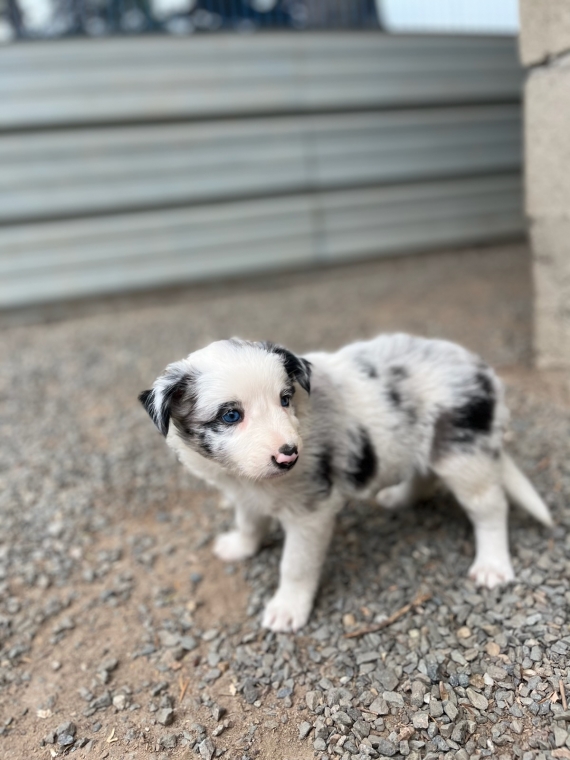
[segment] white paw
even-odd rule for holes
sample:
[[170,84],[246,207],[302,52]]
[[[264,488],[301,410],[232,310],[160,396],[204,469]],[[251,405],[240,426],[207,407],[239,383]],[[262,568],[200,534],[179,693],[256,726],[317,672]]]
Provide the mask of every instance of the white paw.
[[477,586],[482,586],[491,589],[497,586],[506,584],[514,580],[515,577],[513,569],[509,560],[502,561],[504,562],[480,561],[474,562],[469,571],[468,576],[474,581]]
[[407,507],[409,504],[409,494],[407,484],[403,483],[399,484],[382,489],[376,496],[376,502],[385,509],[395,509]]
[[246,535],[237,530],[232,530],[219,535],[215,540],[213,548],[214,554],[223,561],[228,562],[232,562],[239,561],[252,556],[257,552],[258,546],[257,541],[253,538]]
[[296,590],[278,590],[266,606],[262,622],[262,626],[276,632],[296,632],[307,623],[312,607],[312,595]]

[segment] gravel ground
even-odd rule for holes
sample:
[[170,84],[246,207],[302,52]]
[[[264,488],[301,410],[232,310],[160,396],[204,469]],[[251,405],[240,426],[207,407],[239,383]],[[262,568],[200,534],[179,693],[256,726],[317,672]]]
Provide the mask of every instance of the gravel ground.
[[[0,755],[8,760],[64,756],[107,758],[230,758],[237,760],[325,760],[477,758],[570,758],[569,614],[570,522],[570,407],[565,379],[529,371],[531,294],[528,251],[514,246],[410,258],[105,303],[105,310],[91,305],[60,323],[12,326],[6,319],[0,337]],[[270,634],[260,628],[260,609],[276,585],[280,545],[278,529],[259,556],[240,566],[223,566],[211,556],[211,539],[232,517],[218,508],[218,497],[181,470],[135,399],[166,364],[210,340],[235,334],[281,341],[298,350],[331,347],[393,328],[460,340],[497,366],[507,383],[513,417],[511,449],[553,509],[557,526],[550,533],[515,510],[510,517],[516,583],[499,591],[478,591],[464,578],[474,549],[467,519],[446,496],[393,515],[365,503],[350,503],[340,516],[318,603],[308,627],[296,636]],[[346,636],[381,623],[423,594],[428,598],[379,631]]]

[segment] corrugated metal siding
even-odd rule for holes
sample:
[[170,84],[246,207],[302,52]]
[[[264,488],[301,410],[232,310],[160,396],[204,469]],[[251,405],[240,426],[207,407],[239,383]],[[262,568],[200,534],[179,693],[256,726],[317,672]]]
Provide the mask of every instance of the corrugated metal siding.
[[178,125],[147,126],[99,130],[40,132],[6,136],[0,140],[0,222],[107,212],[137,208],[209,202],[234,196],[278,194],[370,184],[378,184],[495,171],[516,171],[520,164],[520,108],[515,105],[456,109],[448,108],[389,113],[363,113],[314,117],[279,118]]
[[520,181],[517,175],[504,176],[301,195],[267,200],[260,199],[189,208],[0,228],[0,301],[8,306],[28,301],[49,300],[123,290],[126,285],[137,289],[201,278],[359,258],[455,243],[474,243],[511,237],[521,231]]
[[164,284],[206,277],[404,251],[445,244],[480,242],[515,235],[523,230],[520,194],[520,75],[512,39],[389,37],[378,34],[349,33],[308,35],[224,36],[178,40],[158,38],[67,41],[8,46],[0,52],[0,305],[5,306]]
[[324,109],[345,109],[501,101],[519,99],[522,77],[518,67],[515,40],[501,39],[432,37],[392,37],[376,33],[291,34],[271,34],[256,36],[223,35],[186,39],[161,38],[73,40],[12,46],[0,51],[0,127],[71,124],[107,121],[226,116],[238,113],[312,112]]

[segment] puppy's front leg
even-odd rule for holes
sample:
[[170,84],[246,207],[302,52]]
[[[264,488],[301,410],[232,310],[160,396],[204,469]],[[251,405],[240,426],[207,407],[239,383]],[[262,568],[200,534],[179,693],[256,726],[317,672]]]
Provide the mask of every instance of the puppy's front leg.
[[220,559],[226,562],[235,562],[253,556],[257,552],[269,526],[269,518],[241,505],[236,505],[235,512],[236,529],[220,534],[215,541],[213,551]]
[[263,618],[263,626],[277,632],[296,631],[304,626],[309,617],[319,582],[321,569],[332,534],[335,520],[336,510],[324,511],[302,515],[289,514],[281,519],[285,534],[285,544],[280,567],[280,581],[278,590],[266,606]]

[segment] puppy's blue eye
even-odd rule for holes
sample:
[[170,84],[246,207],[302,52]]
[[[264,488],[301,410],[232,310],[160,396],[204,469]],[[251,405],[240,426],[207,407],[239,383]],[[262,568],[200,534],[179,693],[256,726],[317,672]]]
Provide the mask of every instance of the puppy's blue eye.
[[227,424],[235,424],[242,420],[242,414],[237,410],[233,409],[228,411],[223,414],[221,419]]
[[282,407],[289,407],[290,403],[290,396],[286,395],[282,396],[281,397],[281,403]]

